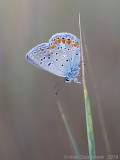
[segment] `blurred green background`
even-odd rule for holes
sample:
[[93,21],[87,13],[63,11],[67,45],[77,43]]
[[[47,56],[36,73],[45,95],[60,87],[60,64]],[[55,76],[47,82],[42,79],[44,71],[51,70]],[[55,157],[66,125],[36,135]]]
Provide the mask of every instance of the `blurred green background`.
[[[74,83],[66,84],[63,85],[58,96],[54,97],[55,90],[53,90],[53,87],[61,78],[39,69],[27,62],[25,58],[26,53],[32,48],[40,43],[47,42],[53,34],[61,32],[69,32],[79,37],[79,27],[78,23],[79,11],[81,14],[81,24],[85,34],[89,52],[89,56],[95,81],[100,99],[102,108],[102,111],[111,149],[111,154],[120,154],[120,145],[119,141],[120,137],[120,127],[119,123],[120,119],[120,0],[85,0],[62,0],[58,1],[54,0],[0,0],[0,160],[55,160],[60,160],[64,159],[64,155],[75,155],[74,151],[66,131],[59,111],[56,102],[58,98],[61,103],[71,130],[77,146],[81,155],[88,155],[88,150],[86,124],[85,116],[83,92],[82,86]],[[107,155],[100,124],[99,115],[96,98],[88,65],[85,65],[87,86],[91,104],[94,130],[96,145],[96,155]],[[85,57],[86,64],[88,60]]]

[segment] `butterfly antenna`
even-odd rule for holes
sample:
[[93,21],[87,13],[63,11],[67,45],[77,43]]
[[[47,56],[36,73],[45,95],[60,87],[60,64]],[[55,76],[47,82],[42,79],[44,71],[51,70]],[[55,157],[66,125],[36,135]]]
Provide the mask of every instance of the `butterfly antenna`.
[[83,77],[83,75],[81,74],[76,77]]
[[53,89],[55,89],[58,85],[60,82],[59,80],[54,86]]
[[57,82],[53,88],[54,90],[63,80],[62,78],[61,80]]
[[58,85],[59,84],[57,92],[56,91],[55,96],[57,96],[62,84],[64,81],[63,82],[64,78],[63,77],[62,81],[59,82],[55,85]]

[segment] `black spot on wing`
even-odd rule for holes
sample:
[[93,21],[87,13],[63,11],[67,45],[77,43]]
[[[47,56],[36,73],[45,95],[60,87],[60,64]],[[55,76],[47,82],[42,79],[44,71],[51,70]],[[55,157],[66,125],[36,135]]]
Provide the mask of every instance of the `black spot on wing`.
[[50,63],[47,65],[50,66],[52,64]]

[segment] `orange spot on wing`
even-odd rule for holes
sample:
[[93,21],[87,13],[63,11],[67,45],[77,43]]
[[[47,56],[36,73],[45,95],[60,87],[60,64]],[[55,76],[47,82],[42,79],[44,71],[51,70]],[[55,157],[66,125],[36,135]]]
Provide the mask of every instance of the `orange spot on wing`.
[[53,44],[57,44],[57,40],[53,42],[55,43]]
[[72,46],[78,47],[76,46],[80,47],[76,44],[78,43],[72,43]]
[[41,52],[40,53],[41,55]]
[[59,44],[61,41],[61,39],[58,39]]
[[51,51],[51,54],[53,54],[53,51]]
[[43,52],[44,53],[46,53],[45,49]]
[[74,43],[74,46],[77,47],[77,43]]
[[64,39],[62,39],[62,41],[64,44],[66,40]]
[[51,49],[54,49],[54,45],[53,46],[52,44]]
[[67,43],[70,44],[71,42],[71,40],[67,40]]

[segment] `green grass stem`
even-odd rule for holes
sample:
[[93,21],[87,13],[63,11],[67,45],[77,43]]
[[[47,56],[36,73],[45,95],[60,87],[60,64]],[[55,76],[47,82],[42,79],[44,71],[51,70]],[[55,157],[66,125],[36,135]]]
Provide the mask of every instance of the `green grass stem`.
[[104,118],[102,110],[102,107],[98,91],[95,80],[92,68],[92,65],[90,61],[90,58],[88,50],[88,46],[87,46],[85,34],[83,30],[82,29],[83,40],[85,52],[87,60],[87,64],[89,72],[89,74],[91,78],[93,88],[95,97],[97,103],[96,107],[97,105],[98,113],[98,117],[100,122],[101,130],[103,137],[106,149],[107,154],[110,155],[111,155],[111,147],[109,141],[107,132],[106,127],[104,122]]
[[86,86],[85,80],[85,76],[84,63],[84,57],[83,52],[82,39],[81,28],[80,17],[80,13],[79,15],[79,24],[80,34],[81,50],[82,66],[82,73],[83,77],[82,75],[83,86],[84,94],[85,106],[86,118],[87,134],[88,138],[88,142],[89,154],[90,160],[95,160],[95,146],[94,133],[93,129],[92,118],[90,104],[89,98]]

